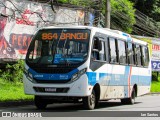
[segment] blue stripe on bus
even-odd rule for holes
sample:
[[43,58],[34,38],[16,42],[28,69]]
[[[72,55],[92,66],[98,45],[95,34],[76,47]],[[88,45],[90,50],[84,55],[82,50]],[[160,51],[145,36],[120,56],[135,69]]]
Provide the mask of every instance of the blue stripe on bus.
[[86,73],[88,77],[88,80],[89,84],[94,86],[96,83],[96,74],[98,73],[94,72],[88,72]]
[[78,72],[78,69],[75,69],[68,73],[64,74],[53,74],[39,73],[35,72],[33,69],[29,68],[28,72],[32,74],[33,78],[40,80],[67,80],[72,78],[72,75]]
[[[87,74],[88,78],[88,83],[93,86],[97,83],[99,83],[101,85],[119,86],[126,86],[125,91],[128,91],[128,75],[127,73],[126,76],[123,75],[125,74],[113,74],[103,73],[89,72],[85,73]],[[151,76],[145,76],[131,75],[130,84],[131,85],[137,84],[141,86],[149,86],[151,81]],[[129,71],[127,69],[126,73]],[[125,79],[123,78],[125,77]],[[97,75],[98,74],[100,75]]]
[[122,35],[128,37],[129,37],[129,35],[125,33],[122,32]]

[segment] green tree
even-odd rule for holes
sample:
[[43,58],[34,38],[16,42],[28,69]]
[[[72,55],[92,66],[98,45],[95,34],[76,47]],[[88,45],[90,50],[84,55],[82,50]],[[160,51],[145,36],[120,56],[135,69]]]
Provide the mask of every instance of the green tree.
[[158,22],[159,20],[160,22],[160,0],[129,0],[131,1],[135,4],[135,8],[137,9],[146,15],[152,18]]
[[151,14],[151,17],[158,22],[159,20],[160,22],[160,1],[159,0],[155,0],[155,4],[153,6],[153,10]]
[[131,33],[132,32],[132,28],[136,21],[135,20],[135,9],[133,7],[134,4],[128,0],[120,0],[114,1],[116,0],[111,0],[111,28],[118,29],[124,31],[128,33]]
[[[132,32],[132,28],[135,23],[135,16],[134,18],[135,11],[133,7],[134,4],[131,1],[127,0],[111,0],[111,28],[116,29],[117,29],[130,33]],[[97,1],[99,0],[59,0],[59,2],[66,3],[74,4],[75,5],[87,7],[92,8],[96,10],[99,9],[101,10],[103,15],[105,16],[105,10],[106,4],[106,0],[102,0],[102,8],[98,8]],[[103,21],[104,23],[104,20]]]
[[65,3],[67,3],[79,6],[85,7],[92,6],[93,2],[94,4],[93,0],[58,0],[58,2]]

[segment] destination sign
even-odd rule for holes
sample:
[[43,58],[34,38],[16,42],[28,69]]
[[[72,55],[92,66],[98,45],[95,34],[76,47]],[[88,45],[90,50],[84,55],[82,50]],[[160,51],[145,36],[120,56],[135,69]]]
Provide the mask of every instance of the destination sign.
[[78,32],[80,33],[62,33],[59,35],[58,33],[42,33],[42,40],[49,40],[58,39],[60,35],[60,38],[62,40],[70,39],[71,41],[72,39],[79,40],[86,40],[88,37],[88,33],[82,33]]

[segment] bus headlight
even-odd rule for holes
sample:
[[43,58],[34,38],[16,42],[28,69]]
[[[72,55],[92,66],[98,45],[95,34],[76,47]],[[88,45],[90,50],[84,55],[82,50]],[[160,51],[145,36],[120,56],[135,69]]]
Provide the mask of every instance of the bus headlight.
[[79,72],[76,73],[73,75],[71,80],[73,81],[77,80],[79,76],[78,73]]
[[33,77],[31,73],[28,73],[28,75],[32,80],[33,78]]
[[28,70],[27,69],[23,69],[25,70],[23,71],[26,76],[28,75]]
[[24,73],[29,80],[32,81],[33,81],[33,76],[30,72],[29,73],[27,69],[24,69]]
[[81,70],[74,74],[71,79],[72,82],[76,80],[82,75],[86,72],[87,68],[85,68]]
[[33,76],[29,71],[28,74],[27,78],[31,81],[33,81]]

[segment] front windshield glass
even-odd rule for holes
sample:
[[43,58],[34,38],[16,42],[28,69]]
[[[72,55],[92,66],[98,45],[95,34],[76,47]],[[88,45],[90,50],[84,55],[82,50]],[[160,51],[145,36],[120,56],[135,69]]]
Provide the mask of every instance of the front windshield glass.
[[33,39],[28,50],[28,52],[26,58],[27,62],[32,64],[67,64],[65,63],[72,64],[76,64],[82,62],[83,62],[87,59],[88,53],[89,38],[90,34],[90,30],[84,29],[47,29],[43,30],[40,30]]

